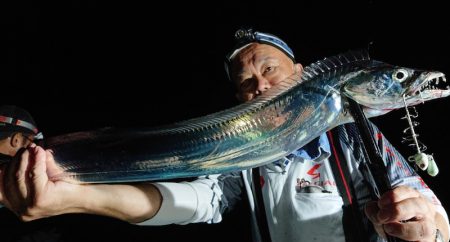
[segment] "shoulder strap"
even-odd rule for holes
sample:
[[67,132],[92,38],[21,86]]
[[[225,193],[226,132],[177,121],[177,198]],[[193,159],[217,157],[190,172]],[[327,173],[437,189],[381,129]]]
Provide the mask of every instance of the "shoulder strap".
[[255,213],[261,239],[262,242],[272,242],[268,225],[267,215],[265,211],[264,202],[262,193],[261,178],[260,171],[260,167],[255,167],[257,168],[252,169],[252,181],[254,188],[254,192],[253,190],[254,195],[255,205]]

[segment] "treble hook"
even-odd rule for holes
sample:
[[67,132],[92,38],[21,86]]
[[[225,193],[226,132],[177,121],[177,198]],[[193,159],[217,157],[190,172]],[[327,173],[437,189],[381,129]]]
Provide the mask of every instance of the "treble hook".
[[413,162],[417,165],[416,166],[423,170],[427,170],[428,174],[434,177],[438,174],[439,170],[433,156],[428,154],[422,153],[428,148],[420,142],[417,138],[419,135],[415,133],[414,127],[418,127],[419,123],[420,122],[412,121],[411,118],[418,118],[418,113],[414,106],[413,108],[414,112],[412,115],[409,111],[406,101],[405,95],[403,95],[403,100],[405,107],[406,112],[406,116],[401,119],[408,119],[409,127],[403,130],[403,133],[409,133],[412,135],[407,137],[403,137],[402,142],[409,142],[414,141],[407,146],[415,146],[417,152],[415,155],[408,157],[408,161]]

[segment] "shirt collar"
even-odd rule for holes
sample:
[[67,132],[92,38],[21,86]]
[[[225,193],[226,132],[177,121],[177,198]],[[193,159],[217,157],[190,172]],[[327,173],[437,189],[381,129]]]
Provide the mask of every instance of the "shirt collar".
[[292,154],[298,157],[300,157],[306,160],[311,160],[317,162],[319,162],[329,157],[331,153],[330,152],[330,146],[326,133],[324,133],[318,137],[314,139],[306,145],[299,149],[293,152]]

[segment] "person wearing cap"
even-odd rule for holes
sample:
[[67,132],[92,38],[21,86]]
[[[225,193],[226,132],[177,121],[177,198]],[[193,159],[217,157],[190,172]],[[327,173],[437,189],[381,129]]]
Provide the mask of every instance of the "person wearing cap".
[[[4,163],[8,163],[12,161],[14,157],[18,154],[20,150],[24,150],[31,145],[37,140],[42,139],[42,134],[38,130],[35,122],[31,115],[25,110],[17,106],[9,105],[2,105],[0,108],[0,166]],[[0,196],[0,207],[2,207],[1,198],[1,193]],[[0,184],[2,184],[1,180]]]
[[4,105],[0,107],[0,155],[2,156],[1,160],[8,159],[15,156],[20,149],[28,147],[31,144],[36,140],[42,138],[31,115],[25,110],[19,107],[10,105]]
[[[104,215],[143,225],[183,224],[200,222],[217,223],[222,220],[222,214],[244,197],[248,198],[251,209],[252,229],[255,241],[378,241],[387,233],[395,237],[413,241],[448,241],[448,218],[446,212],[434,194],[389,142],[380,133],[379,137],[390,152],[383,152],[383,157],[388,165],[388,171],[395,189],[381,196],[380,200],[370,202],[370,190],[362,178],[357,157],[362,157],[361,150],[348,140],[340,140],[341,152],[348,166],[356,193],[350,211],[344,199],[346,195],[333,175],[331,147],[328,137],[324,134],[284,158],[265,166],[240,172],[205,176],[189,182],[161,182],[137,184],[84,185],[63,184],[46,180],[45,171],[54,168],[52,154],[38,147],[34,151],[34,155],[22,158],[33,160],[31,169],[37,172],[33,189],[28,190],[37,202],[30,205],[25,203],[26,196],[16,201],[24,204],[26,209],[18,213],[25,221],[63,213],[80,212]],[[238,43],[226,58],[225,67],[229,78],[236,88],[236,97],[243,102],[250,101],[295,73],[300,74],[303,66],[296,62],[293,52],[286,43],[276,36],[247,29],[241,29],[236,32]],[[356,137],[351,125],[339,127],[344,137]],[[367,222],[367,218],[372,222],[373,226]],[[348,223],[349,214],[353,216]],[[359,209],[365,207],[364,212]]]
[[[371,227],[360,226],[365,219],[358,218],[358,211],[353,210],[353,216],[343,214],[343,199],[348,190],[338,186],[339,172],[332,172],[333,168],[330,147],[338,152],[344,153],[342,157],[350,164],[351,176],[355,191],[345,206],[365,207],[364,213],[374,226],[375,231],[381,236],[389,235],[410,241],[445,241],[449,238],[449,226],[447,213],[437,198],[405,160],[381,134],[376,127],[373,127],[389,151],[383,155],[394,190],[382,195],[378,201],[369,201],[368,185],[363,185],[362,172],[355,171],[352,167],[358,167],[359,163],[355,157],[364,157],[356,152],[355,145],[339,136],[342,149],[332,146],[325,134],[278,162],[258,168],[260,175],[259,180],[263,181],[262,190],[262,198],[268,226],[255,222],[260,228],[259,233],[263,240],[284,241],[298,240],[303,241],[356,241],[377,240],[376,232],[371,234]],[[276,36],[247,29],[241,29],[236,32],[237,44],[225,59],[225,68],[229,78],[236,87],[238,99],[244,102],[251,100],[295,73],[301,72],[303,66],[296,62],[293,51],[286,43]],[[357,130],[352,123],[335,129],[349,138],[356,135],[350,130]],[[343,222],[343,216],[350,217],[354,222]],[[261,228],[269,229],[269,233],[265,235]],[[404,170],[398,169],[399,165]],[[353,157],[348,155],[353,153]]]

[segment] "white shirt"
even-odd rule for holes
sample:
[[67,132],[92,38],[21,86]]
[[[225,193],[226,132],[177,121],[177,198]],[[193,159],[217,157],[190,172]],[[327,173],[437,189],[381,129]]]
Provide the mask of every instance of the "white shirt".
[[[300,149],[294,156],[290,155],[286,159],[265,166],[261,169],[263,196],[272,241],[345,241],[342,223],[342,209],[343,201],[339,193],[328,161],[329,153],[328,141],[325,145],[319,141],[314,151],[309,150],[305,156],[304,149]],[[221,221],[220,204],[223,198],[223,194],[217,181],[218,175],[202,177],[194,182],[170,183],[156,183],[163,197],[163,203],[157,214],[151,219],[145,221],[140,225],[160,225],[176,223],[181,224],[200,222],[216,223]],[[406,185],[416,188],[436,205],[437,211],[441,213],[448,222],[447,214],[439,201],[433,193],[393,147],[382,137],[384,143],[388,152],[383,152],[384,158],[387,162],[387,167],[393,186]],[[341,142],[341,146],[348,165],[357,194],[359,204],[363,206],[369,199],[369,189],[363,185],[363,178],[358,169],[358,164],[347,146]],[[246,170],[242,173],[251,208],[254,213],[254,204],[252,192],[251,170]],[[252,217],[255,242],[260,240],[255,216],[253,212]],[[319,140],[326,139],[326,136],[321,136]]]

